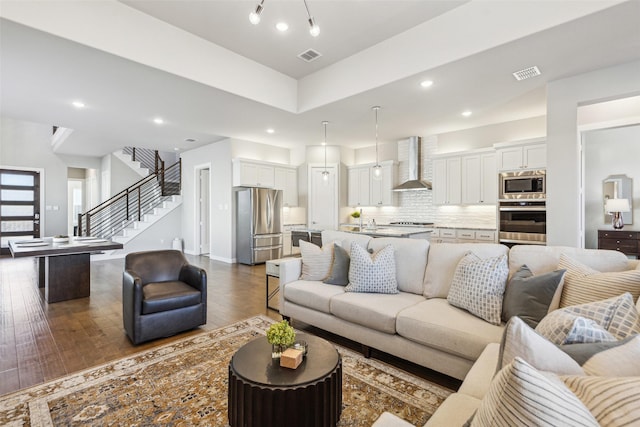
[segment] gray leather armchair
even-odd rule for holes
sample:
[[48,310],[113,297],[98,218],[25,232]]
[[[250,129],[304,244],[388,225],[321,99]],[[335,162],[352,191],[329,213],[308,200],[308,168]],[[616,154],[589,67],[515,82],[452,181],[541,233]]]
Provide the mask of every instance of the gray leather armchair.
[[123,322],[126,333],[133,343],[137,344],[157,338],[170,336],[180,332],[195,328],[206,323],[207,291],[207,279],[205,270],[189,264],[183,253],[175,249],[129,253],[125,259],[125,270],[123,274]]

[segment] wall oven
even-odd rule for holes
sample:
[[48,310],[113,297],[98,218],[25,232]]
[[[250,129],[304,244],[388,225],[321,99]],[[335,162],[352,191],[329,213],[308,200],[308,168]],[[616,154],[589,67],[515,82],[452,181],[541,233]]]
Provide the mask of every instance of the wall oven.
[[542,199],[546,199],[546,170],[524,170],[522,171],[501,172],[499,178],[500,185],[499,190],[499,200]]
[[545,201],[527,200],[529,201],[520,200],[522,201],[501,201],[498,208],[499,224],[499,242],[508,246],[512,246],[518,244],[527,244],[546,245],[546,205]]

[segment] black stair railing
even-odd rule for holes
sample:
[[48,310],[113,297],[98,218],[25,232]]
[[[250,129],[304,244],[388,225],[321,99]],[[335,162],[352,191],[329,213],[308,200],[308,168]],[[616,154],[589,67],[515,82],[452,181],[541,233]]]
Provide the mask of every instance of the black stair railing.
[[112,238],[134,221],[141,221],[144,215],[160,205],[168,196],[181,194],[181,159],[173,165],[165,169],[160,169],[146,177],[97,206],[86,212],[78,215],[78,236],[91,236],[103,238]]

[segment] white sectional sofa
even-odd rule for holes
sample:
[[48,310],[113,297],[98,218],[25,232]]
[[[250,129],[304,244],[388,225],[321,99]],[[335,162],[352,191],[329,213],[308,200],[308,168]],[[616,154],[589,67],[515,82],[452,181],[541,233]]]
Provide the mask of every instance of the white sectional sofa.
[[500,342],[505,325],[494,325],[448,303],[446,297],[458,261],[470,250],[483,259],[509,253],[509,268],[512,273],[525,263],[535,275],[555,270],[561,253],[565,253],[598,271],[619,271],[638,267],[638,261],[627,259],[623,254],[612,251],[584,250],[569,247],[515,246],[510,250],[505,245],[482,243],[454,244],[429,244],[427,240],[395,238],[373,238],[362,235],[337,231],[322,231],[323,242],[336,242],[348,251],[353,241],[374,251],[390,244],[395,248],[396,273],[399,294],[382,294],[345,292],[344,287],[313,281],[300,280],[302,269],[302,258],[292,258],[280,263],[280,312],[286,318],[301,321],[355,341],[366,347],[373,348],[402,358],[461,380],[465,377],[488,344]]

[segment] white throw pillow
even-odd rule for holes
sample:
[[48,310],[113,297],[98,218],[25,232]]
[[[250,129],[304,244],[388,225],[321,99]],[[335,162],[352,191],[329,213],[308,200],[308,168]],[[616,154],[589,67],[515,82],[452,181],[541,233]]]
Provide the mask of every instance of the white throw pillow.
[[397,294],[398,290],[396,276],[396,270],[394,250],[390,244],[374,254],[370,255],[368,251],[357,243],[353,243],[351,247],[349,273],[349,283],[345,288],[346,292],[380,293],[389,294]]
[[543,374],[517,356],[514,361],[501,370],[494,378],[485,396],[482,400],[471,422],[471,427],[526,427],[539,426],[552,427],[565,426],[584,427],[588,426],[599,427],[598,423],[587,407],[572,392],[559,378],[552,374]]
[[456,268],[447,299],[450,304],[464,309],[494,325],[501,325],[501,318],[503,296],[508,275],[507,255],[483,259],[469,251],[460,261]]
[[321,248],[314,244],[302,240],[299,242],[302,259],[302,279],[312,281],[321,281],[327,278],[330,272],[332,264],[334,243],[330,242],[326,244]]

